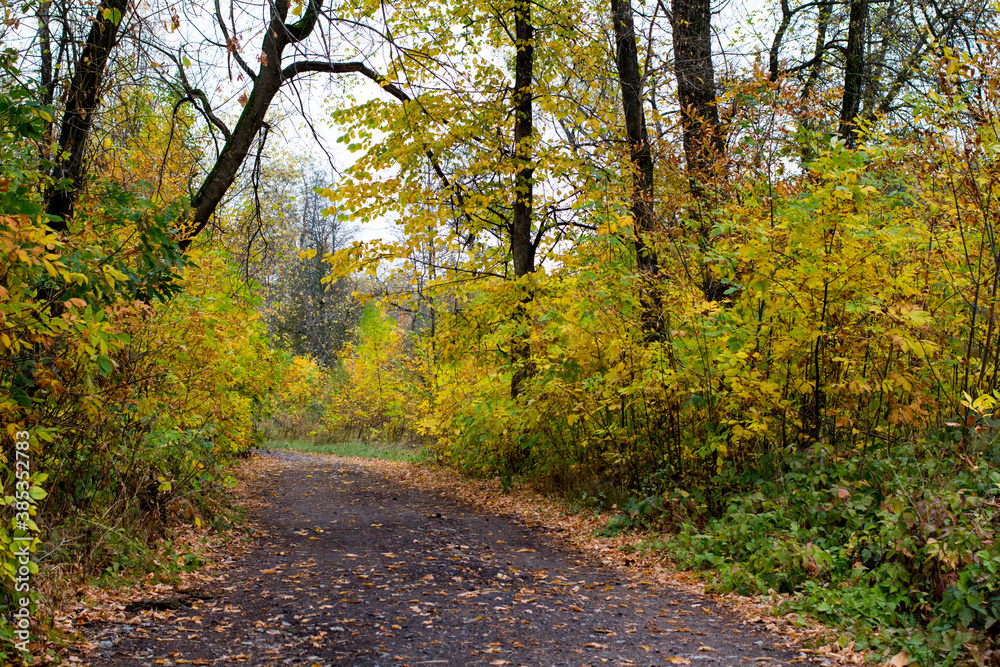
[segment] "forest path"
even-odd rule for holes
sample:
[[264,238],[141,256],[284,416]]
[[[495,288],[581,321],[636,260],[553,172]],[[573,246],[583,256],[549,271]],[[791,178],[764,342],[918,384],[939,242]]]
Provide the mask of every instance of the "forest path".
[[183,600],[179,609],[144,615],[133,624],[104,624],[94,629],[98,650],[89,657],[91,665],[382,665],[643,665],[786,665],[805,662],[805,656],[776,646],[777,638],[742,622],[704,597],[632,580],[583,552],[567,549],[538,529],[455,502],[440,492],[421,490],[392,477],[385,469],[333,456],[265,453],[263,463],[267,473],[252,481],[253,515],[263,532],[251,552],[217,581]]

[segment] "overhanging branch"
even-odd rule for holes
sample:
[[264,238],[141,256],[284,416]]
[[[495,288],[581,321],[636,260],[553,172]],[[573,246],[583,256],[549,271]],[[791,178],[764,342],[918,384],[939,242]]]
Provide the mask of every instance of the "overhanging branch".
[[412,98],[390,81],[361,62],[334,63],[323,61],[300,61],[285,67],[282,71],[282,81],[286,82],[302,74],[309,73],[318,73],[341,74],[358,73],[368,78],[379,85],[388,93],[402,102],[412,101]]

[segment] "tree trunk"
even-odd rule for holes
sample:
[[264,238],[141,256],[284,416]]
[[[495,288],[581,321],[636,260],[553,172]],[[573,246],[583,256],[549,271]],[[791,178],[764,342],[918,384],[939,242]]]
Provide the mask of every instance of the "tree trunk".
[[[813,52],[813,57],[808,69],[809,74],[801,89],[800,96],[800,101],[807,101],[814,87],[819,80],[823,69],[823,58],[827,48],[826,37],[832,16],[833,3],[823,3],[820,7],[818,13],[815,44]],[[800,158],[803,165],[809,164],[817,158],[811,141],[799,141],[799,148]],[[816,126],[816,120],[810,117],[808,113],[800,113],[798,122],[800,127],[807,135],[812,133]]]
[[844,88],[840,118],[839,134],[845,141],[848,148],[852,148],[856,145],[857,135],[855,121],[859,114],[864,90],[864,58],[865,36],[868,20],[868,0],[851,0],[849,21],[847,50],[845,55]]
[[700,192],[711,177],[717,159],[723,155],[724,147],[719,131],[720,120],[717,107],[711,44],[711,4],[709,0],[673,0],[672,26],[673,30],[674,64],[678,87],[678,99],[682,114],[683,142],[687,166],[693,190]]
[[[673,0],[671,17],[674,49],[674,66],[678,89],[678,99],[681,112],[684,150],[690,190],[698,206],[691,216],[699,229],[699,244],[704,252],[710,248],[710,217],[701,208],[711,208],[710,185],[715,179],[716,164],[724,157],[724,144],[720,130],[720,121],[717,107],[711,44],[711,0]],[[702,287],[706,300],[715,301],[722,299],[727,285],[716,278],[708,266],[703,266]]]
[[[48,223],[55,231],[63,232],[67,230],[74,206],[86,177],[85,152],[92,128],[94,116],[100,104],[104,77],[112,50],[117,43],[119,32],[129,8],[128,0],[106,0],[99,5],[92,26],[77,63],[66,97],[66,106],[62,121],[55,165],[52,173],[53,183],[46,194],[46,213],[59,218]],[[46,67],[51,68],[51,61],[45,63],[47,47],[43,42],[43,78]]]
[[216,161],[192,201],[193,216],[191,229],[179,245],[182,251],[186,250],[195,237],[205,228],[228,189],[232,184],[261,129],[267,112],[274,97],[290,74],[282,70],[282,55],[285,47],[309,37],[315,26],[323,0],[312,0],[302,19],[293,24],[285,24],[289,4],[287,0],[280,0],[272,6],[272,16],[262,46],[261,64],[252,89],[242,113]]
[[644,113],[642,93],[643,84],[639,66],[632,10],[629,0],[611,0],[611,4],[616,46],[616,60],[621,91],[633,181],[631,197],[631,206],[635,232],[635,248],[638,268],[643,284],[640,288],[643,311],[643,327],[648,338],[655,338],[661,328],[661,305],[651,281],[658,271],[658,260],[655,249],[647,244],[648,236],[656,229],[653,203],[654,167]]
[[54,83],[51,35],[49,23],[50,17],[51,0],[44,0],[39,5],[36,13],[38,20],[39,29],[38,33],[40,61],[39,72],[39,82],[41,91],[39,97],[40,103],[48,107],[52,104],[54,92]]
[[[533,50],[533,31],[530,0],[516,0],[515,5],[515,34],[516,48],[514,98],[514,155],[516,170],[514,178],[514,197],[513,214],[510,227],[510,245],[515,278],[520,279],[535,271],[535,245],[532,238],[533,168],[531,164],[532,152],[531,142],[533,117],[532,104]],[[525,330],[517,334],[512,341],[512,356],[515,362],[521,364],[511,380],[511,397],[517,398],[524,380],[534,373],[531,364],[530,336],[527,307],[533,296],[528,292],[519,300],[514,313],[515,321]]]

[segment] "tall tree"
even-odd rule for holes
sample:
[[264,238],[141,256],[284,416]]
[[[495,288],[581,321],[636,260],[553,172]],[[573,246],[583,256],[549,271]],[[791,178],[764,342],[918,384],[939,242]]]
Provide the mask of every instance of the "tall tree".
[[[712,187],[716,179],[716,168],[724,157],[725,147],[720,125],[712,50],[711,0],[673,0],[671,20],[674,52],[674,71],[677,82],[678,103],[680,108],[684,150],[689,186],[696,205],[690,216],[698,228],[699,242],[703,253],[710,247]],[[706,262],[702,262],[702,290],[707,301],[716,301],[722,298],[726,289],[725,283],[719,280]]]
[[[250,32],[251,26],[228,23],[221,2],[215,2],[215,21],[221,38],[208,37],[204,46],[215,54],[207,58],[201,87],[192,79],[192,65],[183,48],[170,47],[160,23],[168,25],[172,31],[182,24],[178,13],[185,5],[171,6],[137,19],[129,0],[103,0],[96,10],[74,6],[71,0],[62,0],[54,12],[51,1],[41,6],[36,14],[40,25],[36,41],[40,96],[45,100],[66,101],[58,111],[60,132],[53,152],[52,184],[45,193],[47,214],[54,217],[52,224],[57,231],[68,230],[76,202],[87,180],[96,118],[102,113],[108,87],[106,80],[113,66],[131,60],[144,69],[146,82],[160,73],[162,84],[176,91],[179,105],[192,104],[223,142],[192,196],[188,227],[178,244],[185,250],[209,222],[255,146],[261,147],[266,139],[266,117],[278,92],[310,74],[360,74],[393,93],[399,90],[361,61],[338,62],[329,49],[329,42],[324,35],[311,50],[303,46],[316,32],[323,14],[323,0],[295,3],[285,0],[272,3],[259,43],[259,65],[255,72],[241,53],[249,45],[240,43],[239,30]],[[249,90],[241,96],[242,111],[231,129],[204,92],[206,81],[218,89],[220,52],[237,61],[239,69],[236,81],[249,81]],[[63,64],[73,72],[67,83],[61,83],[57,70]],[[78,14],[90,28],[84,39],[78,35]],[[52,40],[52,24],[63,27],[59,40]],[[162,66],[163,59],[173,64],[175,70]],[[127,37],[130,47],[127,54],[122,46]],[[229,16],[236,14],[236,7],[230,7]]]
[[681,112],[684,151],[692,190],[700,195],[711,178],[717,161],[724,149],[716,100],[717,94],[711,42],[711,0],[673,0],[671,21],[673,33],[674,71],[677,81],[678,102]]
[[[104,0],[98,7],[89,32],[74,66],[74,72],[66,94],[66,100],[52,174],[53,182],[46,195],[46,213],[56,217],[51,226],[58,231],[65,231],[87,174],[86,152],[95,117],[100,107],[106,69],[119,40],[120,32],[125,23],[126,14],[130,8],[128,0]],[[51,55],[51,43],[48,30],[49,12],[39,9],[39,20],[46,25],[40,32],[41,63],[40,82],[44,99],[51,99],[53,82]]]
[[611,0],[611,9],[615,39],[617,68],[622,100],[633,183],[631,195],[631,208],[635,229],[635,253],[640,276],[644,284],[640,286],[643,309],[643,324],[648,337],[655,337],[661,326],[660,304],[655,289],[651,283],[658,270],[658,261],[655,248],[646,242],[655,230],[654,195],[654,166],[643,105],[643,82],[639,64],[632,8],[629,0]]
[[[532,85],[534,62],[534,28],[532,23],[531,0],[515,0],[514,6],[516,55],[515,59],[513,151],[515,167],[513,212],[510,227],[510,247],[515,279],[521,279],[534,272],[536,247],[532,226],[533,211],[534,169],[532,162],[533,100]],[[512,354],[520,366],[513,376],[511,383],[511,396],[516,398],[524,381],[532,372],[526,305],[531,299],[530,290],[516,307],[515,313],[524,331],[512,341]]]
[[[336,211],[326,211],[327,200],[319,193],[330,180],[323,172],[311,171],[300,175],[302,182],[295,200],[291,202],[290,228],[285,231],[294,238],[284,239],[284,251],[266,280],[266,297],[268,308],[268,326],[273,338],[289,350],[297,354],[309,356],[330,367],[361,314],[361,306],[351,301],[353,283],[345,277],[329,283],[326,279],[329,272],[323,261],[325,255],[342,249],[350,240],[350,231]],[[281,210],[274,212],[280,217],[284,217]]]
[[850,6],[847,41],[847,45],[844,57],[844,87],[838,133],[846,142],[848,147],[853,147],[856,142],[855,122],[859,114],[864,93],[865,57],[865,39],[868,26],[868,0],[850,0]]
[[[770,80],[788,79],[797,83],[804,106],[808,108],[800,122],[809,129],[839,134],[850,146],[855,144],[863,127],[875,125],[890,127],[895,122],[908,123],[909,92],[917,95],[933,86],[932,76],[922,65],[924,58],[946,47],[977,53],[982,51],[983,45],[977,34],[996,24],[997,13],[990,5],[969,0],[944,0],[940,2],[917,4],[907,0],[873,3],[868,0],[809,0],[796,4],[781,0],[779,24],[769,47]],[[817,108],[825,105],[827,122],[817,124]]]

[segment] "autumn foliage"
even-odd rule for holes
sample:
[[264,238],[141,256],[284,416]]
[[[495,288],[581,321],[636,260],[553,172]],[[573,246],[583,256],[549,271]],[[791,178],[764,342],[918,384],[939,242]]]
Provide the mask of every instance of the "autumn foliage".
[[[643,527],[663,532],[647,546],[705,574],[718,589],[787,595],[786,608],[817,615],[877,650],[905,651],[923,664],[997,661],[1000,620],[996,509],[1000,500],[1000,345],[998,221],[1000,78],[995,17],[963,6],[947,17],[937,7],[903,32],[892,5],[871,16],[868,2],[780,4],[779,28],[760,60],[715,71],[709,2],[671,2],[670,49],[658,14],[642,17],[625,2],[549,4],[399,1],[381,13],[385,72],[376,72],[351,45],[352,62],[308,61],[280,70],[284,47],[304,45],[321,18],[317,3],[275,4],[277,32],[265,30],[257,76],[226,33],[226,53],[242,70],[238,133],[228,129],[176,59],[178,78],[160,91],[122,84],[118,114],[103,117],[105,140],[52,157],[54,106],[18,83],[14,53],[4,55],[0,198],[0,407],[3,416],[0,570],[8,607],[15,576],[12,538],[29,536],[34,550],[52,547],[53,571],[112,571],[179,520],[201,525],[214,519],[228,464],[261,436],[422,440],[436,460],[510,486],[519,477],[579,505],[621,510],[607,532]],[[260,199],[268,102],[306,72],[366,76],[381,92],[333,99],[332,120],[353,160],[329,188],[307,186],[309,228],[278,234]],[[16,431],[31,438],[30,522],[17,522],[13,466]],[[395,235],[345,245],[341,220],[395,225]],[[259,132],[258,157],[236,206],[217,210]],[[816,44],[814,58],[786,63],[794,15],[816,19],[796,37]],[[377,4],[363,1],[328,12],[356,27],[372,23]],[[254,242],[282,236],[285,256],[252,268]],[[197,116],[224,138],[213,162]],[[281,274],[292,276],[261,305],[259,284]],[[45,207],[78,192],[66,220]],[[189,185],[206,172],[192,211]],[[881,55],[867,42],[882,30]]]
[[[996,313],[1000,255],[996,251],[997,119],[1000,109],[995,54],[965,55],[944,49],[932,63],[940,84],[913,103],[910,127],[871,127],[854,150],[833,132],[813,129],[834,123],[815,110],[808,125],[795,87],[759,76],[733,82],[718,104],[727,111],[727,153],[694,189],[668,143],[657,144],[657,229],[640,237],[659,264],[651,282],[639,268],[628,196],[632,165],[605,143],[586,152],[541,132],[535,178],[550,185],[536,200],[540,263],[528,275],[514,276],[501,212],[510,206],[510,167],[475,140],[463,143],[461,123],[453,120],[436,136],[411,119],[421,112],[411,105],[375,102],[340,112],[356,137],[368,140],[372,117],[393,132],[363,150],[348,180],[332,195],[363,219],[392,213],[405,233],[401,242],[357,244],[328,258],[336,273],[383,270],[388,257],[400,278],[420,266],[434,267],[422,289],[397,290],[397,298],[434,309],[435,389],[431,412],[418,422],[440,458],[480,475],[528,478],[579,501],[628,508],[617,528],[646,525],[677,531],[678,538],[659,545],[690,566],[710,568],[724,590],[795,593],[792,607],[823,615],[847,603],[860,611],[848,625],[874,647],[906,647],[912,656],[961,655],[961,642],[990,642],[1000,613],[994,541],[1000,470],[996,440],[1000,338]],[[546,101],[559,93],[539,84],[535,101],[558,123],[583,125],[614,116],[594,90],[588,117]],[[422,178],[410,152],[430,146],[452,165],[455,181]],[[421,100],[423,110],[452,105],[461,92],[428,90]],[[468,71],[488,76],[491,64],[471,63]],[[863,582],[868,593],[838,592]],[[962,91],[978,76],[974,100]],[[526,377],[512,398],[512,379]]]
[[[167,151],[167,134],[154,124],[142,145],[125,143],[116,155],[107,154],[109,173],[81,203],[68,234],[53,233],[39,213],[37,164],[30,145],[48,112],[7,98],[5,129],[20,133],[21,143],[7,142],[0,229],[0,410],[3,418],[0,489],[0,575],[4,604],[12,604],[17,568],[15,538],[28,536],[33,554],[46,553],[46,569],[32,580],[30,597],[37,622],[48,618],[74,578],[127,568],[178,522],[201,527],[221,519],[220,495],[228,462],[255,443],[255,421],[272,380],[264,329],[250,301],[238,299],[243,287],[224,251],[196,248],[182,256],[173,235],[184,208],[167,178],[160,189],[136,180],[130,169],[148,173],[151,153]],[[30,432],[31,518],[27,525],[16,519],[14,445],[16,431]],[[16,660],[8,645],[13,627],[5,623],[0,630],[0,662]],[[32,626],[36,639],[45,628]]]

